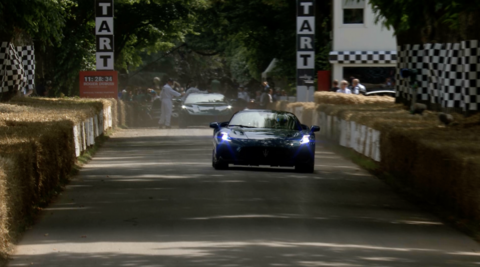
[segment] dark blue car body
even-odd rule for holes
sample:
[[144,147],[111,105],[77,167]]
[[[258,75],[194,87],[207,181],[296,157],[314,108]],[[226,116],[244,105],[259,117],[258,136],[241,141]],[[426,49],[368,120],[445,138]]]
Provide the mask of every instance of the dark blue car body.
[[262,127],[231,125],[232,120],[227,123],[212,123],[210,126],[214,129],[213,142],[212,164],[215,169],[224,169],[228,168],[228,164],[251,166],[295,167],[297,171],[304,172],[313,172],[315,159],[315,132],[319,131],[319,126],[314,126],[311,128],[301,124],[294,114],[286,112],[267,110],[246,110],[235,114],[234,117],[241,113],[245,117],[249,114],[266,114],[271,115],[273,119],[277,116],[286,116],[292,120],[291,125],[288,129],[281,128],[281,129]]

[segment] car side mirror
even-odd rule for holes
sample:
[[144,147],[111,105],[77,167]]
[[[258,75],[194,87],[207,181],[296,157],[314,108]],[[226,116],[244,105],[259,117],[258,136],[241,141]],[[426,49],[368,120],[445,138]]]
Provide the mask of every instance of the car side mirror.
[[214,123],[210,123],[210,128],[217,129],[221,128],[220,127],[219,123],[217,122],[212,122]]
[[312,134],[314,132],[319,132],[320,131],[320,127],[318,126],[312,126],[311,129]]

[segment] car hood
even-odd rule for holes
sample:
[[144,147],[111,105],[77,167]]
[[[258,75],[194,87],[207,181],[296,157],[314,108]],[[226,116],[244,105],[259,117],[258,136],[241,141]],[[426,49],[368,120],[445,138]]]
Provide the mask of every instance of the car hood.
[[215,114],[221,112],[229,111],[229,105],[225,103],[213,103],[211,104],[208,103],[204,104],[188,104],[184,105],[186,110],[191,114]]
[[302,138],[304,134],[303,132],[295,130],[273,129],[258,129],[238,128],[230,129],[230,134],[232,138],[240,139],[259,140],[269,140],[273,139],[282,140],[290,140]]

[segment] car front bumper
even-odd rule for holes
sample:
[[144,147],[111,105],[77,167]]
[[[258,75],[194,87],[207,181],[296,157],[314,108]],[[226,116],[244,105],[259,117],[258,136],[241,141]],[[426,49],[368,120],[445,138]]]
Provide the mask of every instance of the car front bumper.
[[312,163],[314,161],[315,153],[315,144],[308,144],[292,146],[269,146],[237,144],[230,142],[223,142],[216,144],[215,155],[217,159],[225,163],[237,165],[246,165],[257,166],[261,165],[272,166],[290,167],[295,165]]

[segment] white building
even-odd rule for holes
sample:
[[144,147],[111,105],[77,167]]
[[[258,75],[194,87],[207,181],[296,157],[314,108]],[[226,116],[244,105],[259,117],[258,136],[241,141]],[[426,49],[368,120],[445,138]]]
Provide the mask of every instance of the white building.
[[[360,79],[362,84],[366,86],[368,91],[383,88],[393,88],[397,55],[397,45],[393,30],[389,30],[380,23],[382,22],[375,23],[376,16],[371,7],[366,1],[348,0],[333,0],[333,50],[330,54],[330,62],[332,65],[332,71],[333,79],[340,81],[345,79],[350,82],[352,77]],[[389,78],[392,85],[387,85]]]

